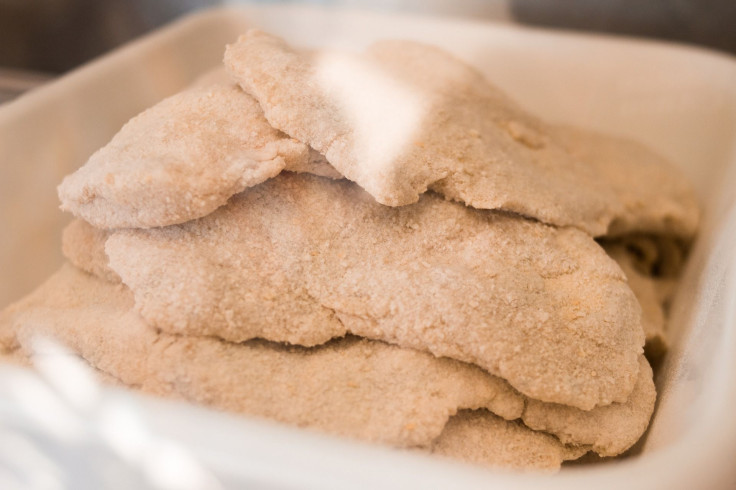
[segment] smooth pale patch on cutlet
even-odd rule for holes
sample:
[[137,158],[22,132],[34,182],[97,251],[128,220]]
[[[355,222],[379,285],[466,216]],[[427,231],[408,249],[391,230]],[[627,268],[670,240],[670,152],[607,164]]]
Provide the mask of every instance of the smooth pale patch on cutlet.
[[619,268],[588,235],[572,228],[559,229],[506,214],[474,210],[428,193],[414,205],[395,208],[379,205],[359,187],[345,180],[333,181],[303,174],[284,173],[235,197],[225,206],[204,218],[181,225],[157,229],[116,231],[105,244],[111,267],[135,293],[136,308],[151,325],[173,334],[215,336],[234,342],[257,338],[310,346],[350,333],[473,363],[509,381],[517,390],[533,398],[585,408],[626,401],[635,383],[644,340],[638,304]]
[[[297,51],[279,38],[253,29],[226,48],[225,65],[242,87],[259,101],[270,124],[320,151],[342,175],[358,183],[383,205],[398,206],[413,203],[427,188],[476,208],[508,210],[558,226],[575,226],[597,237],[606,234],[613,222],[615,233],[666,229],[692,236],[697,222],[697,210],[691,189],[670,165],[631,144],[597,136],[564,132],[561,142],[556,129],[531,115],[487,81],[480,72],[446,52],[432,46],[408,41],[379,41],[360,55],[330,51]],[[659,180],[657,199],[650,200],[653,191],[642,184],[655,173]],[[597,152],[599,143],[606,152],[599,158]],[[632,153],[637,161],[626,160]]]

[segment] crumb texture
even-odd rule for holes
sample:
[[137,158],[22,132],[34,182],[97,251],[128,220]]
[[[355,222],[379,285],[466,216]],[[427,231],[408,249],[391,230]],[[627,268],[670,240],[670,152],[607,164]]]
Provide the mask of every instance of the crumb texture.
[[[693,234],[697,220],[697,210],[691,190],[666,162],[635,144],[577,130],[554,128],[526,112],[487,80],[480,72],[439,48],[408,41],[379,41],[359,55],[332,51],[297,51],[275,36],[253,29],[225,50],[225,65],[236,81],[259,101],[270,124],[318,150],[344,177],[356,182],[383,205],[398,206],[414,203],[427,188],[476,208],[507,210],[560,226],[575,226],[595,236],[605,235],[613,224],[613,233],[654,228]],[[654,176],[661,184],[654,190],[646,184]]]
[[547,419],[546,431],[571,445],[600,450],[610,428],[609,419],[615,422],[624,450],[640,437],[652,412],[647,400],[653,396],[650,370],[641,370],[635,391],[627,402],[586,411],[576,410],[561,411],[559,406],[525,398],[503,380],[469,364],[372,340],[348,336],[317,347],[307,348],[256,340],[236,344],[209,337],[171,335],[151,329],[133,309],[133,295],[124,285],[106,282],[67,264],[32,294],[0,313],[0,331],[13,338],[13,356],[22,360],[32,351],[33,339],[40,335],[55,338],[83,357],[107,379],[159,395],[181,398],[233,412],[258,416],[341,435],[405,447],[427,447],[443,431],[448,418],[461,409],[485,409],[506,420],[534,417]]
[[521,423],[510,423],[484,410],[469,411],[463,410],[450,419],[441,435],[432,446],[432,453],[481,465],[527,471],[541,471],[553,473],[558,471],[563,461],[577,459],[587,452],[587,447],[565,446],[556,438],[542,432],[533,431]]
[[283,169],[292,165],[301,169],[310,168],[311,154],[307,146],[288,137],[268,124],[257,102],[232,83],[222,82],[209,85],[196,85],[159,103],[130,120],[106,146],[96,152],[82,168],[64,179],[58,190],[63,208],[99,228],[146,227],[162,226],[185,222],[208,214],[225,203],[233,195],[278,174]]
[[75,219],[63,230],[62,239],[62,251],[64,256],[75,266],[89,273],[113,283],[120,282],[120,277],[108,266],[108,259],[104,247],[107,239],[112,233],[108,230],[96,228],[83,220]]
[[686,178],[657,153],[632,140],[546,122],[526,111],[467,63],[442,49],[412,41],[380,40],[358,54],[325,49],[297,50],[280,38],[253,29],[226,48],[223,65],[135,117],[57,188],[62,208],[76,217],[63,232],[62,249],[68,262],[34,292],[0,312],[0,359],[28,367],[43,356],[38,337],[53,338],[90,366],[101,382],[322,432],[491,467],[553,473],[567,460],[617,456],[631,448],[647,429],[657,399],[652,370],[667,350],[666,323],[670,301],[699,221],[698,203]]
[[227,206],[202,219],[163,229],[115,231],[105,245],[111,266],[135,293],[136,307],[149,324],[173,334],[215,336],[234,342],[257,338],[310,346],[350,333],[476,364],[509,382],[522,393],[535,399],[572,405],[584,409],[626,400],[634,385],[644,340],[639,306],[620,269],[588,235],[574,229],[558,229],[518,217],[464,207],[429,193],[414,205],[395,208],[380,205],[350,181],[334,181],[302,174],[283,174],[234,197]]

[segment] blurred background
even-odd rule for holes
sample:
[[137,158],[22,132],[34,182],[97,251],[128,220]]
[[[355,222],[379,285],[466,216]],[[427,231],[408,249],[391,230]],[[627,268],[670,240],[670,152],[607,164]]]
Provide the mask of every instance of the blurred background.
[[[225,4],[245,3],[246,0],[0,0],[0,104],[124,43],[180,16],[198,9]],[[527,25],[648,37],[701,45],[736,55],[736,0],[410,0],[302,0],[302,2],[334,7],[411,12],[427,15],[440,15],[494,20]],[[251,0],[251,3],[277,3],[277,0]]]

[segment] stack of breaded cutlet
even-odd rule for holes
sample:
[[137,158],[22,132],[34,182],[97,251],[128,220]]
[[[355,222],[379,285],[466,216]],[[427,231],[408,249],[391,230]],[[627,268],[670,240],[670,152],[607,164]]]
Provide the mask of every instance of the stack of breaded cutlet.
[[69,262],[36,291],[0,314],[3,351],[19,358],[30,355],[35,336],[57,338],[98,370],[136,389],[343,436],[424,451],[486,465],[553,471],[588,452],[614,457],[629,448],[645,432],[656,401],[651,367],[643,352],[658,358],[665,350],[666,307],[686,248],[697,228],[698,207],[686,179],[660,157],[635,142],[545,122],[527,113],[471,66],[438,48],[408,41],[381,41],[359,53],[294,49],[278,38],[254,29],[226,48],[225,67],[137,116],[58,188],[63,208],[78,217],[64,232],[63,247]]

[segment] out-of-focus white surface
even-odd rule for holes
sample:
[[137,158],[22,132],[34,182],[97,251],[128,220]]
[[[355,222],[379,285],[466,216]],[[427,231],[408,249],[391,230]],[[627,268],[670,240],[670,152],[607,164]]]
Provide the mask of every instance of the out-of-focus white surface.
[[[587,488],[724,488],[736,485],[736,418],[732,415],[736,402],[736,114],[736,60],[697,49],[638,41],[540,31],[503,25],[402,16],[331,11],[300,7],[253,8],[216,10],[195,15],[136,42],[0,108],[0,284],[0,306],[21,296],[51,273],[61,263],[59,233],[68,218],[57,211],[56,184],[114,134],[127,119],[180,88],[221,60],[224,44],[254,25],[301,45],[358,48],[378,38],[401,37],[439,44],[479,67],[494,82],[540,117],[638,138],[671,159],[692,179],[705,206],[704,222],[673,309],[673,346],[657,379],[661,395],[653,425],[640,456],[604,465],[567,468],[553,478],[487,472],[381,448],[368,447],[186,406],[107,390],[87,392],[88,404],[80,408],[69,388],[60,388],[48,368],[44,379],[6,369],[0,372],[0,412],[3,441],[13,440],[39,461],[37,478],[78,483],[73,488],[94,488],[77,481],[82,469],[102,472],[98,480],[108,486],[107,475],[119,475],[120,487],[187,488],[150,475],[151,468],[135,453],[155,454],[146,443],[170,456],[173,466],[197,468],[189,480],[232,488],[249,483],[256,488],[425,488],[459,486],[466,488]],[[55,414],[67,414],[65,423],[44,425],[27,403],[35,403]],[[0,453],[0,484],[15,474]],[[133,436],[134,445],[105,426],[106,422]],[[123,407],[122,419],[102,415],[109,407]],[[63,432],[75,428],[80,440]]]

